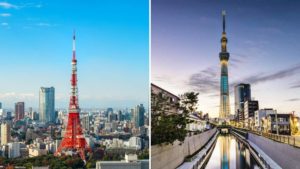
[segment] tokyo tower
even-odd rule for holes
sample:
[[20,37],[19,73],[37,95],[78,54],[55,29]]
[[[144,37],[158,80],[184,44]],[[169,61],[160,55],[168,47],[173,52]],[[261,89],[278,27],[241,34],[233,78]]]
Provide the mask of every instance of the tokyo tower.
[[71,64],[72,64],[71,86],[71,93],[69,107],[68,119],[68,123],[66,128],[66,132],[62,141],[55,154],[57,156],[67,152],[65,151],[68,151],[74,153],[78,153],[83,161],[85,162],[85,150],[91,151],[87,144],[87,143],[83,135],[83,132],[80,121],[80,116],[79,114],[80,110],[78,102],[78,98],[77,77],[77,62],[76,58],[75,41],[75,33],[74,31],[73,40],[73,55]]

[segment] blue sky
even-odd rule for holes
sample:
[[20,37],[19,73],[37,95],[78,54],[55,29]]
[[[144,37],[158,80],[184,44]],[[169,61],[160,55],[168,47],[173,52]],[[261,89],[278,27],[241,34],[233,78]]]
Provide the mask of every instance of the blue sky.
[[196,91],[200,93],[199,102],[199,110],[210,113],[210,115],[214,117],[218,116],[220,100],[219,95],[220,77],[219,54],[221,46],[220,41],[222,30],[222,22],[221,11],[226,9],[226,29],[228,40],[228,50],[231,55],[229,62],[229,73],[231,112],[233,115],[234,111],[233,85],[242,82],[251,84],[252,93],[252,97],[259,101],[260,108],[273,108],[281,112],[287,113],[293,111],[300,112],[300,45],[299,41],[300,37],[300,2],[296,1],[274,0],[275,1],[259,0],[250,0],[224,1],[212,0],[208,1],[194,0],[152,0],[152,50],[151,71],[152,82],[176,94],[181,94],[188,91]]
[[54,86],[56,91],[56,107],[67,108],[69,99],[72,49],[72,37],[73,29],[76,29],[76,45],[78,64],[78,71],[79,103],[82,108],[115,107],[131,107],[140,103],[148,104],[149,59],[148,55],[149,51],[149,19],[149,4],[147,0],[92,0],[88,1],[80,0],[65,1],[57,0],[46,1],[24,0],[14,1],[0,1],[0,70],[1,74],[0,93],[0,100],[5,108],[11,108],[16,101],[25,101],[25,106],[38,108],[38,91],[41,86]]

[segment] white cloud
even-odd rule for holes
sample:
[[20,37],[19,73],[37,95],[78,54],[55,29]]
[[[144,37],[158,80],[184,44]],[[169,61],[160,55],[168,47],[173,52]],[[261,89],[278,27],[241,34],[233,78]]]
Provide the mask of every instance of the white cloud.
[[12,8],[16,9],[25,8],[42,8],[43,6],[42,4],[28,3],[23,3],[22,5],[22,3],[18,5],[16,5],[6,2],[0,2],[0,8],[10,9]]
[[21,6],[19,7],[24,8],[41,8],[44,6],[42,4],[30,3],[24,3],[19,5]]
[[4,26],[8,26],[8,23],[4,22],[2,22],[1,25]]
[[1,13],[0,16],[3,17],[8,17],[12,15],[9,13]]
[[5,93],[0,93],[0,99],[4,99],[17,98],[22,99],[29,98],[33,98],[35,97],[34,93],[18,93],[12,92],[9,92]]
[[18,6],[11,4],[7,2],[0,2],[0,7],[7,9],[14,8],[18,8]]
[[40,22],[34,25],[37,25],[35,26],[46,27],[53,27],[57,26],[57,24],[53,24],[45,22]]
[[43,22],[38,23],[35,25],[39,26],[43,26],[47,27],[51,26],[51,24]]

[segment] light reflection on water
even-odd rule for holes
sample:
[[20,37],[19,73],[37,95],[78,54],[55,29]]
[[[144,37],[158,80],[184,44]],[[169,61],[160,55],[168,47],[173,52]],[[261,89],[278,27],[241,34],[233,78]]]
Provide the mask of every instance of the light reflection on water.
[[254,159],[251,155],[248,148],[243,145],[242,143],[238,142],[234,136],[230,135],[225,135],[227,136],[220,135],[217,139],[217,141],[215,147],[211,156],[206,166],[206,169],[259,169],[258,165]]

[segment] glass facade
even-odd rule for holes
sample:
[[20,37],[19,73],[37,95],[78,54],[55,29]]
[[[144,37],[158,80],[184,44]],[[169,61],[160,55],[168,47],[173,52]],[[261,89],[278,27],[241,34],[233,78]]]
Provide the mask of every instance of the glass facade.
[[136,107],[134,114],[134,118],[135,124],[136,127],[140,127],[144,125],[144,121],[145,107],[144,109],[143,104],[141,104],[137,106]]
[[236,84],[234,93],[235,95],[235,113],[237,116],[238,112],[242,112],[243,114],[244,110],[244,103],[249,100],[251,100],[251,88],[250,84],[244,84],[242,83],[237,85]]
[[46,88],[47,87],[42,87],[40,88],[39,97],[39,120],[46,123],[51,122],[55,122],[55,91],[54,87]]

